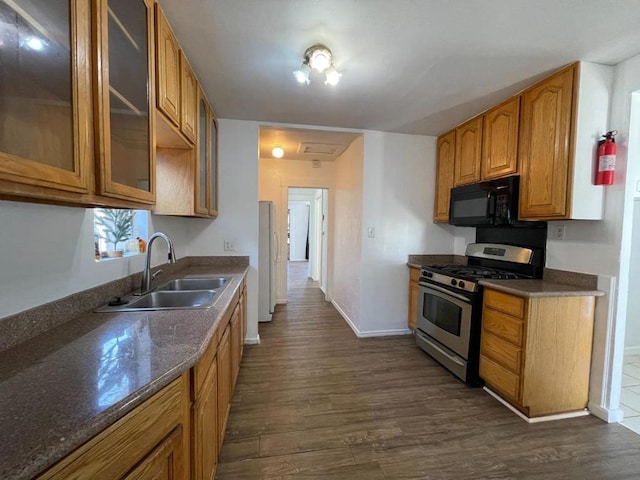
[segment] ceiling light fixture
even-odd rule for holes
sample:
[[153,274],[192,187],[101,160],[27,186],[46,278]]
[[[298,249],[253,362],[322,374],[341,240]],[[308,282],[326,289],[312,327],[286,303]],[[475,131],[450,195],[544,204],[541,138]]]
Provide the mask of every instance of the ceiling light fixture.
[[325,85],[337,85],[342,74],[338,72],[333,63],[332,54],[330,50],[324,45],[318,44],[308,48],[305,52],[303,61],[300,68],[293,72],[296,79],[299,83],[310,84],[310,74],[312,69],[320,73],[326,72],[326,76]]
[[284,155],[284,150],[282,146],[278,145],[275,145],[272,150],[272,154],[274,158],[282,158]]

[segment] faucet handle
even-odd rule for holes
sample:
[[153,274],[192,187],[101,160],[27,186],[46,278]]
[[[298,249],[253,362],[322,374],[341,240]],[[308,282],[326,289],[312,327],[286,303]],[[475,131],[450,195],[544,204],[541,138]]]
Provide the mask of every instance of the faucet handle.
[[158,270],[151,275],[151,280],[153,281],[156,277],[162,273],[162,269]]

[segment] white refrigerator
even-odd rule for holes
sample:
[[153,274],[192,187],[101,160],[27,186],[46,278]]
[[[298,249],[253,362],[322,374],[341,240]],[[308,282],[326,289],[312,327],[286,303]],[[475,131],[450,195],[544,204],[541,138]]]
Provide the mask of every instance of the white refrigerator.
[[258,320],[261,322],[271,321],[275,306],[275,295],[276,281],[275,270],[278,250],[277,239],[277,235],[275,229],[275,210],[274,203],[270,201],[259,201],[259,240],[258,263],[259,315]]

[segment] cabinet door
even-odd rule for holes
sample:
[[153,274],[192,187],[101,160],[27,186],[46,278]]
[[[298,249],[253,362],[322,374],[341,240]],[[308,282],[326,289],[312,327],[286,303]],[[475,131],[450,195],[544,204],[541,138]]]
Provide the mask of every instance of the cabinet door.
[[482,138],[482,116],[470,120],[456,129],[456,140],[454,182],[455,186],[476,182],[480,180],[480,173]]
[[239,304],[235,309],[230,322],[231,326],[231,353],[232,375],[231,379],[232,388],[232,392],[236,382],[239,370],[241,359],[242,331],[241,333],[241,308]]
[[96,21],[98,67],[97,75],[98,95],[96,114],[96,131],[100,153],[100,194],[150,204],[155,202],[155,157],[154,138],[155,126],[152,101],[155,97],[153,61],[154,56],[152,0],[97,0]]
[[519,147],[519,157],[521,164],[521,176],[519,217],[525,219],[551,219],[568,217],[567,199],[569,194],[570,142],[575,67],[571,68],[551,77],[546,81],[524,92],[522,100],[522,112]]
[[434,222],[448,222],[449,218],[450,195],[450,191],[454,184],[455,135],[457,131],[453,130],[438,138],[437,145],[437,158],[434,212]]
[[208,104],[201,90],[200,89],[198,104],[198,126],[196,164],[195,193],[195,213],[208,217],[208,174],[209,170],[208,165],[209,139],[208,126]]
[[215,218],[218,214],[218,147],[218,124],[212,108],[210,109],[209,122],[209,176],[209,215]]
[[217,361],[214,359],[201,394],[193,408],[193,434],[194,442],[193,447],[194,457],[193,462],[194,480],[212,480],[216,471],[218,448],[218,414],[217,397],[218,393],[217,386],[218,379],[217,370]]
[[516,97],[484,114],[482,150],[482,179],[490,179],[517,173],[517,155],[520,97]]
[[198,97],[198,83],[194,73],[188,61],[181,51],[180,59],[182,79],[181,84],[181,131],[191,142],[195,143],[197,137]]
[[180,64],[181,52],[178,43],[159,5],[157,3],[155,8],[156,30],[156,64],[157,86],[157,105],[159,110],[167,116],[176,126],[180,126],[181,108],[181,94],[180,90],[181,70],[181,62]]
[[183,446],[184,438],[183,430],[180,425],[168,436],[146,457],[130,472],[122,480],[177,480],[181,479],[186,480],[188,477],[185,466],[186,462],[183,454],[184,450]]
[[218,392],[217,402],[218,416],[217,420],[218,432],[218,452],[222,445],[225,432],[231,397],[231,363],[230,340],[230,326],[227,326],[219,344],[217,356],[218,368]]
[[2,114],[0,125],[0,192],[47,198],[47,188],[69,192],[88,193],[91,184],[93,155],[92,144],[90,41],[91,37],[90,1],[86,0],[52,0],[33,2],[0,2],[1,33],[0,44],[0,102]]
[[242,359],[244,348],[244,343],[246,338],[247,328],[246,321],[247,323],[247,301],[246,284],[243,288],[242,293],[240,297],[241,315],[241,349],[240,356]]

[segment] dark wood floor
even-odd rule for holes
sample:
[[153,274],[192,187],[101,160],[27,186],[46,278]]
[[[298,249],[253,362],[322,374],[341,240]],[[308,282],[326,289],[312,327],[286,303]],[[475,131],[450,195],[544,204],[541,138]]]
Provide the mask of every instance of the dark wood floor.
[[640,479],[640,437],[618,424],[608,424],[591,417],[528,425],[480,389],[469,389],[416,347],[412,336],[358,339],[333,307],[325,301],[317,284],[306,279],[306,263],[290,265],[288,305],[278,306],[272,322],[260,325],[261,345],[246,346],[217,474],[217,479],[367,479]]

